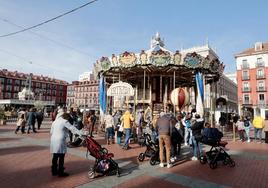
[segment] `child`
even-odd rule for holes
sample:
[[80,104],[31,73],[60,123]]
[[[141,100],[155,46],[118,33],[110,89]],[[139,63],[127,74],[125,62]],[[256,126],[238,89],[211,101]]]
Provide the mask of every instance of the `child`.
[[25,118],[25,114],[21,114],[18,119],[17,123],[17,127],[15,131],[15,133],[16,135],[19,130],[21,127],[21,131],[23,135],[25,132],[25,126],[26,122]]

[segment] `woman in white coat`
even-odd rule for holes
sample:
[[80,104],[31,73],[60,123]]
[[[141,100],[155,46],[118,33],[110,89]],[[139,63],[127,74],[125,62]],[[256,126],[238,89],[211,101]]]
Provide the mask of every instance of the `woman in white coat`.
[[68,119],[70,119],[70,115],[66,113],[64,113],[56,119],[52,124],[50,133],[51,135],[51,142],[50,147],[52,155],[53,154],[51,171],[52,169],[52,175],[54,176],[58,175],[60,177],[64,177],[69,175],[70,174],[64,172],[64,159],[67,148],[66,138],[67,138],[69,134],[69,130],[74,134],[82,135],[82,132],[77,129],[72,125],[69,123]]

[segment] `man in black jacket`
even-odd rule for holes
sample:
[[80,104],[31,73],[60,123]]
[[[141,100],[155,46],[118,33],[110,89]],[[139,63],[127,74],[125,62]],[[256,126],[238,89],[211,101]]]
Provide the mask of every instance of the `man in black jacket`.
[[192,125],[191,124],[192,134],[193,151],[194,157],[193,155],[192,160],[198,160],[202,153],[202,149],[200,141],[201,141],[202,137],[202,136],[201,132],[204,127],[204,121],[200,116],[199,114],[195,114],[195,119],[196,119]]

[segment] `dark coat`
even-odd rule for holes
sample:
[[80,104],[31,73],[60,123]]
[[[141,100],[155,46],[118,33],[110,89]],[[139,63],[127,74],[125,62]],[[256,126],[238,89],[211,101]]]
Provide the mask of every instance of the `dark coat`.
[[27,124],[30,125],[35,125],[36,119],[36,113],[34,112],[28,112],[27,115]]
[[196,120],[191,126],[192,133],[196,140],[200,140],[202,137],[202,133],[201,135],[202,130],[204,127],[204,120],[201,118],[200,118]]

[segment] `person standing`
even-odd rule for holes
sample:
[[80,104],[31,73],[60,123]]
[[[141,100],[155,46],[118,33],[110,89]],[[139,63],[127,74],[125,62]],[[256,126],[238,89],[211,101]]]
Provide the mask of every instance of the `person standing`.
[[182,117],[181,114],[179,114],[176,121],[175,117],[172,117],[171,122],[172,126],[171,141],[171,162],[175,162],[177,159],[180,153],[181,147],[181,143],[183,140],[183,138],[181,134],[181,129],[183,126],[181,122]]
[[268,122],[266,119],[265,121],[265,125],[264,129],[265,135],[265,143],[268,143]]
[[245,121],[244,122],[244,128],[247,138],[247,142],[250,143],[250,130],[251,126],[250,117],[246,117]]
[[73,135],[74,134],[82,135],[82,132],[77,129],[72,125],[69,123],[70,115],[66,113],[64,113],[56,119],[55,120],[52,124],[50,132],[51,136],[50,143],[50,150],[52,154],[52,162],[51,171],[53,176],[65,177],[69,175],[69,174],[64,172],[64,163],[65,153],[67,152],[67,148],[66,139],[68,136],[68,130],[72,131]]
[[131,128],[132,128],[131,124],[133,120],[134,122],[134,118],[128,109],[127,111],[126,109],[126,111],[121,118],[122,123],[123,121],[123,125],[125,132],[125,142],[123,148],[123,149],[127,149],[125,150],[132,148],[129,145],[129,141],[131,133]]
[[258,134],[259,136],[259,140],[261,144],[262,142],[262,131],[264,127],[264,119],[259,115],[261,114],[257,114],[254,118],[253,122],[254,130],[254,138],[256,142],[257,140]]
[[240,141],[244,141],[244,132],[245,128],[244,123],[245,125],[244,119],[245,118],[241,117],[236,124],[240,140]]
[[171,141],[172,125],[168,116],[167,115],[166,117],[164,112],[160,112],[160,117],[157,121],[156,125],[156,129],[159,135],[159,149],[160,167],[164,167],[164,157],[165,159],[164,152],[164,148],[165,146],[166,156],[167,168],[171,168],[172,166],[170,159],[171,147]]
[[36,114],[37,123],[38,127],[38,131],[40,129],[42,122],[44,118],[44,117],[43,113],[41,109],[40,108]]
[[121,143],[121,138],[123,130],[123,127],[122,129],[120,118],[121,120],[121,112],[118,110],[113,117],[114,121],[114,125],[116,128],[115,127],[116,133],[116,143],[120,145]]
[[204,127],[204,122],[203,118],[201,118],[199,114],[195,114],[195,119],[194,124],[193,122],[191,126],[192,132],[192,144],[194,157],[193,155],[192,160],[198,160],[198,159],[202,154],[202,147],[200,142],[202,138],[202,136],[201,132]]
[[34,133],[37,133],[35,127],[36,119],[36,115],[35,110],[36,112],[35,108],[31,108],[29,112],[27,114],[27,124],[28,128],[27,133],[28,134],[30,133],[30,129],[32,129]]
[[184,142],[185,146],[187,146],[191,144],[192,137],[191,122],[191,113],[189,113],[183,118],[182,123],[184,126],[185,133],[184,134]]
[[91,110],[90,113],[90,118],[88,119],[89,121],[90,128],[89,133],[92,138],[93,136],[94,129],[95,127],[96,119],[97,119],[95,115],[95,111]]
[[105,130],[106,134],[107,142],[108,145],[114,142],[113,138],[114,132],[114,120],[111,114],[107,114],[105,117],[104,121],[105,125]]
[[142,125],[144,121],[144,111],[142,110],[140,110],[137,115],[137,118],[135,120],[136,128],[136,132],[138,139],[142,136]]

